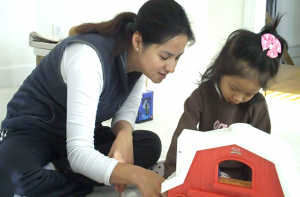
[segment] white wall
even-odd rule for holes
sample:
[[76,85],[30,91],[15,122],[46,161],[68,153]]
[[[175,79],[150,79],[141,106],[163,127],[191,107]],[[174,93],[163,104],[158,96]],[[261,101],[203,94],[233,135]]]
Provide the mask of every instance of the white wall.
[[206,40],[210,43],[207,46],[208,54],[208,58],[213,58],[220,50],[223,45],[224,45],[227,38],[232,32],[239,28],[243,28],[244,14],[244,1],[238,0],[222,1],[224,0],[209,0],[208,21],[207,32],[207,36]]
[[196,3],[193,0],[193,4],[189,1],[179,0],[178,2],[184,7],[190,18],[196,39],[196,43],[189,48],[187,48],[185,53],[179,61],[175,73],[169,74],[165,80],[160,84],[157,85],[150,82],[149,89],[154,90],[155,98],[164,100],[163,104],[166,110],[166,118],[168,113],[178,113],[179,116],[183,110],[183,104],[186,98],[191,94],[193,90],[197,88],[196,80],[200,80],[200,76],[199,72],[203,73],[214,55],[219,51],[223,43],[222,41],[235,29],[243,27],[243,23],[244,5],[243,1],[237,0],[231,0],[230,2],[221,0],[203,0]]
[[299,12],[300,4],[300,0],[277,0],[278,2],[277,7],[277,11],[282,14],[285,14],[282,19],[281,23],[279,26],[279,30],[278,32],[287,40],[289,47],[289,54],[291,57],[295,65],[300,66],[300,14],[300,10]]
[[156,104],[164,108],[166,113],[165,117],[167,117],[169,113],[178,113],[179,116],[183,108],[183,104],[184,100],[188,97],[197,86],[197,80],[199,80],[199,72],[201,68],[205,68],[208,63],[206,56],[206,44],[208,12],[208,0],[202,0],[200,5],[196,5],[188,1],[180,0],[176,1],[182,5],[187,13],[191,23],[196,39],[196,43],[191,46],[186,48],[184,53],[181,57],[178,63],[174,73],[168,75],[166,79],[160,84],[154,84],[151,82],[149,82],[148,90],[149,89],[154,91],[154,99],[155,103],[160,102],[164,103],[162,105]]
[[[35,64],[35,58],[32,49],[28,44],[28,34],[32,31],[36,31],[43,35],[52,35],[52,24],[58,24],[62,26],[62,31],[63,37],[67,37],[69,29],[73,26],[85,22],[98,22],[108,20],[120,12],[125,11],[137,12],[140,7],[147,0],[112,0],[108,1],[104,0],[96,0],[76,1],[66,0],[62,1],[56,0],[45,0],[41,1],[31,0],[25,2],[14,0],[1,0],[0,3],[2,27],[8,30],[0,32],[1,38],[1,51],[0,66],[11,66],[23,64]],[[177,99],[183,100],[197,87],[196,83],[199,78],[199,72],[203,73],[211,58],[217,53],[227,37],[233,30],[243,27],[244,1],[236,0],[227,1],[217,0],[204,0],[200,2],[177,0],[185,9],[191,21],[197,42],[191,47],[186,49],[184,54],[179,62],[175,73],[168,76],[163,83],[158,85],[149,83],[149,89],[154,90],[158,94],[166,94]],[[9,41],[9,37],[13,37],[15,41]],[[180,90],[180,94],[178,96],[178,90]]]
[[[180,115],[183,108],[183,102],[197,86],[196,82],[199,80],[199,72],[203,73],[210,60],[207,56],[212,56],[218,51],[222,44],[221,40],[225,39],[232,30],[243,27],[244,1],[236,0],[231,0],[230,3],[220,0],[209,0],[195,1],[177,0],[185,9],[191,21],[196,38],[196,42],[193,46],[186,48],[185,53],[181,58],[177,66],[175,73],[168,75],[166,79],[160,84],[154,84],[150,81],[147,88],[154,91],[154,96],[155,106],[159,106],[164,108],[167,113],[177,113]],[[109,20],[119,12],[127,11],[136,12],[146,0],[112,0],[108,1],[100,0],[74,1],[68,0],[63,1],[53,0],[45,0],[41,1],[37,1],[37,31],[42,34],[51,34],[53,23],[62,25],[62,29],[63,37],[66,37],[70,28],[75,25],[85,22],[97,22]]]
[[29,33],[36,29],[36,0],[28,0],[24,1],[16,0],[0,0],[0,25],[1,29],[0,34],[0,69],[4,67],[13,65],[32,64],[35,62],[35,57],[33,54],[33,50],[29,46]]
[[[4,31],[4,36],[1,36],[1,46],[3,39],[7,49],[2,49],[6,53],[1,53],[7,60],[0,59],[0,65],[7,65],[9,66],[21,64],[35,63],[35,57],[31,48],[28,44],[28,34],[32,31],[36,31],[42,35],[52,35],[52,24],[57,24],[62,26],[62,31],[63,37],[67,37],[69,29],[73,26],[86,22],[97,22],[109,20],[117,14],[124,11],[136,12],[146,0],[94,0],[76,1],[66,0],[62,1],[56,0],[42,0],[44,1],[30,0],[26,2],[14,0],[1,0],[0,4],[1,15],[7,21],[3,26],[9,31]],[[164,82],[158,85],[149,82],[149,89],[154,90],[157,100],[163,99],[168,101],[176,99],[176,103],[180,104],[180,109],[182,109],[182,104],[185,100],[197,86],[196,83],[199,79],[199,72],[203,73],[209,63],[211,58],[219,51],[223,42],[232,31],[243,26],[244,1],[236,0],[227,1],[219,0],[209,0],[195,1],[177,0],[185,9],[191,21],[196,38],[196,43],[192,46],[186,49],[184,54],[177,65],[176,72],[168,76]],[[14,40],[13,44],[8,40],[12,31]],[[166,105],[170,104],[170,109],[172,104],[169,101]]]
[[52,24],[57,24],[62,25],[62,31],[63,37],[67,37],[69,29],[74,26],[86,22],[99,22],[109,20],[113,18],[118,13],[127,11],[137,13],[138,9],[147,1],[145,0],[89,0],[81,1],[63,0],[65,1],[57,0],[45,0],[41,1],[37,1],[37,31],[43,34],[52,34]]
[[[67,0],[61,1],[57,0],[45,0],[41,1],[37,1],[37,32],[43,35],[52,35],[52,24],[57,24],[62,25],[62,31],[63,37],[66,37],[70,28],[84,22],[99,22],[112,19],[115,15],[121,12],[128,11],[137,13],[139,9],[147,0],[112,0],[108,1],[100,0],[75,1]],[[166,80],[161,84],[157,85],[149,82],[149,89],[154,90],[156,95],[166,99],[167,100],[177,94],[177,90],[183,91],[180,98],[181,100],[177,103],[182,103],[185,98],[197,87],[196,82],[199,77],[198,73],[200,69],[208,64],[206,56],[206,51],[205,47],[201,47],[205,43],[207,31],[208,0],[201,1],[201,5],[195,5],[195,2],[191,3],[190,1],[178,0],[176,1],[183,6],[190,17],[197,41],[197,43],[191,47],[186,49],[184,54],[179,62],[178,66],[175,73],[168,76]],[[169,95],[166,98],[165,95]]]

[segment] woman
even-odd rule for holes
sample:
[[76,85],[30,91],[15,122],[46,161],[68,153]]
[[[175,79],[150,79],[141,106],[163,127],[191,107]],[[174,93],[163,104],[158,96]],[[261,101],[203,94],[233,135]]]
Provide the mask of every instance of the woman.
[[[96,24],[82,24],[71,31],[78,34],[67,38],[60,43],[41,61],[37,67],[28,77],[9,103],[7,109],[7,116],[1,125],[2,141],[0,145],[0,183],[1,187],[0,196],[11,196],[15,194],[21,196],[76,196],[90,193],[94,185],[105,184],[114,184],[117,190],[122,193],[127,184],[133,184],[137,186],[143,196],[162,196],[160,188],[164,178],[154,172],[144,169],[151,167],[159,158],[161,150],[161,142],[157,135],[149,131],[133,131],[133,126],[140,102],[146,76],[155,83],[161,83],[168,73],[173,73],[178,60],[183,53],[188,42],[193,43],[194,37],[187,17],[181,6],[172,0],[150,0],[141,7],[137,15],[133,13],[122,13],[116,16],[113,20]],[[111,128],[102,126],[101,122],[113,118]],[[43,168],[50,162],[54,164],[57,170],[50,170]]]

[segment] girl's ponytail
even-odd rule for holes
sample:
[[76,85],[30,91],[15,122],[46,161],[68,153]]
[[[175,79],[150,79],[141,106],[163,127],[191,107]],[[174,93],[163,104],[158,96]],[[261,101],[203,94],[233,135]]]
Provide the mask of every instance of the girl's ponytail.
[[[280,64],[280,59],[284,51],[286,51],[288,46],[286,40],[281,37],[277,32],[277,28],[282,17],[282,15],[278,15],[275,19],[273,23],[266,24],[258,34],[255,33],[248,30],[242,29],[237,30],[230,34],[224,46],[214,61],[209,66],[205,73],[201,77],[199,84],[208,81],[215,83],[224,75],[231,76],[239,76],[250,79],[257,78],[261,87],[266,88],[268,81],[274,78],[278,72]],[[279,50],[277,43],[280,42],[280,48]]]
[[271,34],[277,38],[280,42],[281,46],[281,50],[282,52],[278,54],[278,62],[279,60],[283,54],[283,51],[287,51],[288,49],[288,45],[285,39],[284,39],[277,33],[277,29],[283,15],[278,14],[272,23],[269,23],[264,26],[261,30],[259,34],[261,36],[262,36],[267,33]]

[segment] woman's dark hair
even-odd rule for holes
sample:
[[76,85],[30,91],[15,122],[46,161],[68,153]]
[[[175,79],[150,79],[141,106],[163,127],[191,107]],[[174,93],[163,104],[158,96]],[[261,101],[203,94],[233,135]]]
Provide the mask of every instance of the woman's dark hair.
[[[230,76],[239,76],[250,79],[258,79],[259,83],[262,88],[266,88],[267,82],[275,77],[278,71],[280,63],[280,59],[284,50],[287,50],[288,46],[286,40],[281,37],[277,32],[276,29],[282,17],[278,15],[272,24],[266,24],[258,34],[243,29],[237,30],[230,34],[224,46],[221,50],[215,61],[210,64],[208,68],[202,76],[201,74],[201,81],[199,81],[199,85],[204,82],[209,81],[213,83],[217,82],[221,76],[225,75]],[[271,58],[267,56],[268,50],[263,51],[261,43],[261,38],[264,33],[269,33],[273,35],[280,41],[281,45],[281,51],[276,58]]]
[[91,33],[98,33],[107,37],[116,37],[116,41],[111,59],[124,52],[131,44],[133,34],[137,31],[141,34],[143,40],[144,48],[151,44],[161,44],[178,35],[183,34],[187,35],[189,41],[189,45],[191,45],[195,42],[195,38],[191,28],[190,23],[183,8],[178,3],[173,0],[149,0],[140,8],[137,15],[133,13],[129,12],[120,13],[112,20],[99,23],[86,23],[81,25],[76,28],[76,33],[82,34]]

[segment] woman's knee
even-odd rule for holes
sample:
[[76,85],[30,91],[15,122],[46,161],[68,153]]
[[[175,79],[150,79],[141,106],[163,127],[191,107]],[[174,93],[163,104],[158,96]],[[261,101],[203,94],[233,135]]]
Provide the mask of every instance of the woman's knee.
[[149,131],[142,130],[138,130],[133,133],[135,152],[136,156],[144,158],[146,154],[147,156],[147,161],[148,161],[146,166],[150,167],[156,163],[160,157],[161,153],[162,147],[161,141],[159,137],[156,133]]
[[162,147],[161,141],[159,136],[155,133],[154,132],[150,132],[150,138],[152,143],[151,143],[153,151],[154,151],[154,155],[156,152],[157,157],[156,155],[157,161],[159,158],[161,153]]
[[136,143],[142,142],[144,145],[147,144],[147,146],[151,146],[151,149],[154,150],[156,151],[154,152],[159,152],[160,154],[162,146],[160,138],[157,134],[151,131],[143,130],[138,130],[133,133],[134,142],[138,142]]

